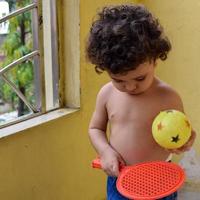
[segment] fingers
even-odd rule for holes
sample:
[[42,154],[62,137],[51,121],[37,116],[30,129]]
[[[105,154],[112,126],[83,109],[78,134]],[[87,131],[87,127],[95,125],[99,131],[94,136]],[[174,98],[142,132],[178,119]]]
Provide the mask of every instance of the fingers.
[[105,173],[109,175],[110,176],[118,176],[119,174],[120,169],[119,168],[124,165],[125,165],[125,161],[123,159],[120,154],[113,149],[111,148],[110,148],[105,151],[104,152],[101,156],[102,169],[106,172]]
[[118,159],[119,163],[119,168],[126,165],[126,162],[122,159],[124,158],[119,157]]
[[118,165],[114,165],[112,170],[113,174],[113,175],[117,177],[119,174],[119,165],[117,164]]
[[115,163],[111,164],[110,166],[107,166],[104,168],[103,169],[106,174],[110,176],[115,176],[116,178],[119,174],[119,168],[118,163],[113,164]]
[[169,150],[168,148],[167,150],[169,153],[178,154],[178,155],[182,153],[184,152],[178,149],[171,149]]
[[115,176],[116,178],[119,174],[119,162],[117,158],[113,159],[111,160],[113,161],[106,161],[102,163],[102,168],[106,174],[110,176]]
[[185,151],[189,151],[191,149],[192,145],[191,143],[191,146],[188,142],[188,144],[181,147],[177,149],[166,149],[169,153],[173,153],[178,154],[184,153]]

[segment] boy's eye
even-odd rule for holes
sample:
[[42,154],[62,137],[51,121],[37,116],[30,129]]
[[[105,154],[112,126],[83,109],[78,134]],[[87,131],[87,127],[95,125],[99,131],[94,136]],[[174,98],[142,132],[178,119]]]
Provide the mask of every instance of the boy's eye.
[[122,83],[124,81],[120,80],[113,79],[114,81],[118,83]]
[[146,77],[141,77],[134,79],[137,81],[141,81],[145,80]]

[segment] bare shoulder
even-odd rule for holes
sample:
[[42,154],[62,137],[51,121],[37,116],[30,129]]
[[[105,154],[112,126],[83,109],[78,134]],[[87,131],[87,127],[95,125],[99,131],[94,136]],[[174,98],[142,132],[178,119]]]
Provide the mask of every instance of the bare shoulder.
[[106,103],[109,98],[109,97],[113,90],[113,86],[111,82],[110,82],[106,84],[100,89],[100,90],[97,96],[98,99],[100,99]]
[[107,102],[109,98],[110,94],[113,89],[113,87],[111,83],[107,83],[101,88],[97,96],[95,109],[92,116],[89,127],[92,128],[97,128],[104,131],[106,130],[108,118],[107,107]]
[[157,91],[159,94],[159,96],[164,104],[165,104],[167,108],[168,107],[172,109],[176,109],[182,111],[182,112],[184,111],[183,107],[183,103],[181,98],[178,92],[171,86],[163,81],[159,80],[158,79],[157,87],[156,85]]

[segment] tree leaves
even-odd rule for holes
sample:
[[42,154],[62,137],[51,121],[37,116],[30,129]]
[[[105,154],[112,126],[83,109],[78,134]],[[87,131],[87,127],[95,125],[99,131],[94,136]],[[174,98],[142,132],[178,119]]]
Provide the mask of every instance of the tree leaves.
[[[27,12],[14,17],[9,20],[9,32],[0,48],[0,51],[4,52],[5,58],[1,64],[0,62],[0,68],[4,67],[16,60],[31,52],[32,50],[33,44],[32,29],[31,12]],[[32,82],[33,84],[33,62],[28,60],[16,66],[10,70],[6,73],[6,77],[12,82],[19,88],[21,87],[25,88],[25,94],[24,94],[27,98],[31,100],[34,96],[26,96],[31,94],[30,90],[33,89]],[[17,95],[11,90],[10,86],[6,84],[2,81],[0,81],[1,94],[6,101],[10,102],[17,98]],[[21,1],[17,1],[7,0],[7,1],[11,7],[17,9],[25,6],[30,4],[30,0]],[[13,107],[16,107],[16,100],[14,100],[14,104]]]

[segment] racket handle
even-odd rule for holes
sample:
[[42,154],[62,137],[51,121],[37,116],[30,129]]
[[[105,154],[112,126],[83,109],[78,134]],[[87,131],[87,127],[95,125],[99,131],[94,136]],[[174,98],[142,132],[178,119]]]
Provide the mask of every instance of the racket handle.
[[[102,167],[101,163],[100,158],[97,158],[92,161],[92,166],[93,168],[102,169]],[[119,163],[119,170],[120,170],[126,166],[121,163]]]
[[95,168],[102,169],[101,163],[99,158],[97,158],[93,160],[92,163],[92,167]]

